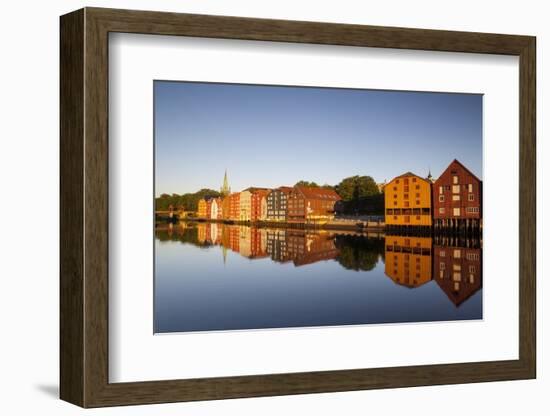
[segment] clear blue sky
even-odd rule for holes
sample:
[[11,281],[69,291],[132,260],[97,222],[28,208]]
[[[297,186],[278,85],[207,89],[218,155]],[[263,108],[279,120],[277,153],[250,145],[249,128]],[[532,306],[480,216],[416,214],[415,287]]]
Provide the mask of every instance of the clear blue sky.
[[239,191],[249,186],[274,187],[293,184],[300,180],[314,181],[320,184],[336,184],[343,178],[354,175],[371,175],[378,183],[409,171],[425,177],[429,169],[436,178],[455,157],[481,178],[482,171],[482,95],[319,88],[155,81],[155,194],[194,192],[202,188],[220,189],[226,167],[232,191]]

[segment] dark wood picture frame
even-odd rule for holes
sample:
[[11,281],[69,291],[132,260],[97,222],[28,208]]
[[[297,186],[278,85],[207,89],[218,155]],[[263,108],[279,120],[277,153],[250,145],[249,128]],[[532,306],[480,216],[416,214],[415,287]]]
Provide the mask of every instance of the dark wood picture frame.
[[[85,8],[63,16],[60,20],[60,113],[61,167],[60,264],[60,395],[62,399],[83,407],[91,407],[295,394],[525,379],[536,378],[536,275],[536,176],[535,109],[536,41],[534,37],[510,35],[428,30],[246,18],[92,8]],[[518,56],[520,68],[519,115],[520,196],[519,219],[519,359],[515,360],[298,373],[123,383],[109,383],[108,372],[108,34],[116,32],[356,46],[509,55]]]

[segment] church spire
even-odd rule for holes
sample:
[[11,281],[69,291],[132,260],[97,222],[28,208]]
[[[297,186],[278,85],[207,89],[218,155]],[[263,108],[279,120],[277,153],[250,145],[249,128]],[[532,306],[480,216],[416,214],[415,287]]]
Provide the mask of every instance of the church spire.
[[433,183],[434,182],[431,172],[431,168],[429,168],[429,170],[428,175],[426,179],[431,182]]
[[222,187],[220,188],[220,192],[222,196],[226,196],[230,194],[231,192],[231,190],[228,183],[227,174],[227,168],[225,171],[223,183]]

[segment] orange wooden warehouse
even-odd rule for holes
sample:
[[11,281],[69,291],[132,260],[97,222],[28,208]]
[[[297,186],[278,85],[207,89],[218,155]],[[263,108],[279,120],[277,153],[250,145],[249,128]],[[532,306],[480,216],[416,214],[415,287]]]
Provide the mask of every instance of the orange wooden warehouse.
[[384,187],[385,199],[385,223],[389,226],[432,226],[432,201],[431,180],[423,178],[410,172],[407,172],[393,179]]

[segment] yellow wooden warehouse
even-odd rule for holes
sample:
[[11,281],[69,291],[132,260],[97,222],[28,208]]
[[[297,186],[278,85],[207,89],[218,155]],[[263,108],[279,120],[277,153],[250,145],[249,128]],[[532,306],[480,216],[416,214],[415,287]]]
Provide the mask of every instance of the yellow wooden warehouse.
[[425,179],[410,172],[408,172],[393,179],[384,187],[385,199],[385,224],[391,226],[432,226],[432,205],[431,201],[432,195],[431,189],[432,183],[429,179]]
[[386,241],[385,254],[385,274],[392,279],[395,283],[409,287],[417,287],[426,283],[432,279],[432,237],[411,237],[387,235],[385,241]]

